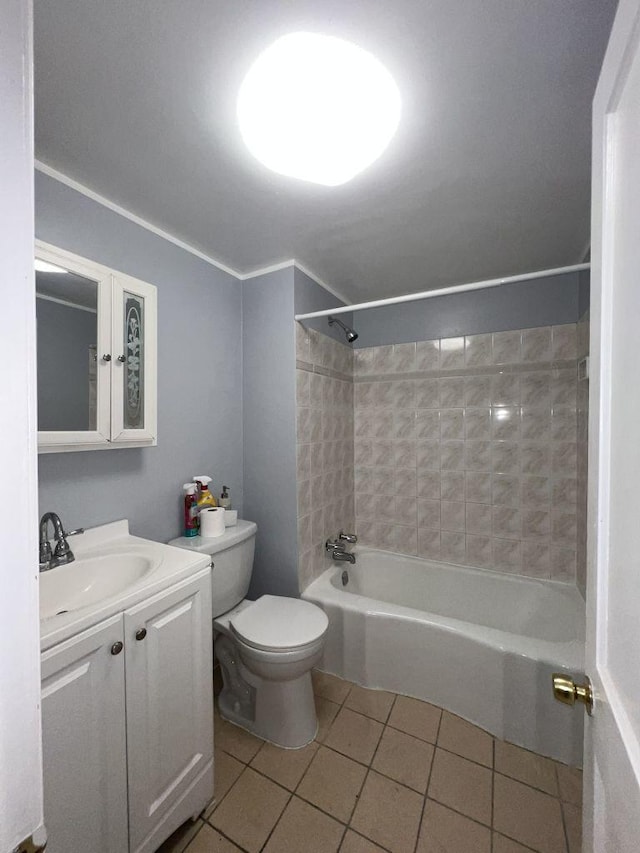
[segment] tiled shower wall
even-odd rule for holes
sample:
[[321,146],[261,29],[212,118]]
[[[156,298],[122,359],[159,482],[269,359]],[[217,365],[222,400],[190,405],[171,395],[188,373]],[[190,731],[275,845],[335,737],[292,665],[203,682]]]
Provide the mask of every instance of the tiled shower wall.
[[576,348],[576,324],[564,325],[355,350],[355,449],[356,529],[362,543],[385,549],[479,567],[565,581],[576,579],[578,440]]
[[336,536],[341,528],[352,532],[355,525],[354,492],[354,461],[353,350],[331,338],[296,324],[297,466],[298,524],[298,574],[301,591],[331,564],[324,550],[325,539]]

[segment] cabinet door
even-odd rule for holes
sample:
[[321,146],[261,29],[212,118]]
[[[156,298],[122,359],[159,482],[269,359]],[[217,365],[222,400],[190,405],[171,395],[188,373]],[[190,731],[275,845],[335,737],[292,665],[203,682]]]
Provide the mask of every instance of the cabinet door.
[[210,569],[206,569],[187,581],[125,612],[127,719],[130,843],[131,853],[141,848],[147,837],[210,762],[213,754],[212,661],[212,622]]
[[122,853],[128,849],[124,658],[124,653],[114,654],[123,638],[123,616],[118,615],[42,653],[42,707],[44,810],[48,853],[78,853],[85,850],[100,853]]
[[157,436],[157,292],[154,286],[119,273],[114,280],[113,294],[112,335],[114,353],[112,362],[111,407],[111,441],[121,443],[147,441],[155,443]]
[[38,452],[57,452],[62,450],[107,447],[110,439],[112,300],[113,275],[110,269],[66,251],[37,240],[36,245],[36,293],[38,392]]

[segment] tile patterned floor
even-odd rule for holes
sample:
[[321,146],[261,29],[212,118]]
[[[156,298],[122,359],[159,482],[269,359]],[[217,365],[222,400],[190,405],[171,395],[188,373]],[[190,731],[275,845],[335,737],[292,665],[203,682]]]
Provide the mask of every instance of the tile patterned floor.
[[316,741],[301,750],[280,750],[215,716],[216,798],[196,823],[187,822],[157,852],[161,853],[377,853],[579,853],[581,846],[581,772],[499,740],[469,723],[428,703],[381,691],[368,690],[322,673],[313,673],[320,729]]

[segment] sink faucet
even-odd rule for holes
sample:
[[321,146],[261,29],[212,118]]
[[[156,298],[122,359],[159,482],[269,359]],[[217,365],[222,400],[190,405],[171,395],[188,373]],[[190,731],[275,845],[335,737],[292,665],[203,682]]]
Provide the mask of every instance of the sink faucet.
[[346,551],[346,545],[342,542],[328,539],[325,544],[325,550],[330,554],[332,559],[336,561],[346,561],[355,564],[356,560],[356,555]]
[[[67,537],[83,533],[85,529],[81,528],[65,533],[59,516],[53,512],[47,512],[40,518],[39,531],[39,571],[46,571],[60,565],[66,564],[74,561],[75,557],[67,541]],[[53,555],[48,537],[48,525],[51,520],[54,530],[54,537],[56,541],[55,549]]]

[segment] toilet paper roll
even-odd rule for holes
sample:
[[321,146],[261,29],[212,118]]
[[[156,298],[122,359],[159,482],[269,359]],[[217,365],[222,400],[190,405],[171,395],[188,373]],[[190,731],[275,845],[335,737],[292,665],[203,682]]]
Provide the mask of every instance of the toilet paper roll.
[[204,538],[212,538],[220,536],[225,533],[225,512],[224,508],[218,507],[209,507],[201,511],[199,516],[200,520],[200,535]]

